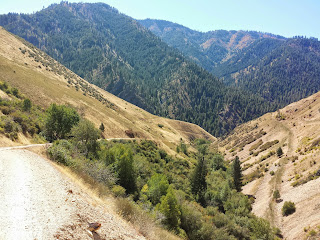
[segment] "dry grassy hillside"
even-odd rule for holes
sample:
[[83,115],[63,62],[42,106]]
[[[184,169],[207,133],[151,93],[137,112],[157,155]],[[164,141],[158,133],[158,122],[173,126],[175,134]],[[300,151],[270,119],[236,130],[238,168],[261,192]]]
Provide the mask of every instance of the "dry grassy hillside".
[[55,61],[47,55],[30,44],[9,33],[0,27],[0,80],[7,82],[12,86],[17,88],[35,103],[43,107],[47,107],[53,102],[61,104],[69,104],[75,107],[82,115],[95,123],[97,127],[103,122],[105,126],[105,130],[104,134],[106,138],[128,138],[128,134],[124,132],[129,130],[134,134],[135,138],[155,140],[157,142],[168,151],[172,153],[175,148],[175,144],[179,142],[181,138],[187,142],[196,138],[203,138],[211,140],[215,139],[214,137],[196,125],[180,121],[172,120],[155,116],[113,95],[90,84],[66,68]]
[[[257,215],[267,218],[280,228],[286,239],[302,239],[309,235],[319,235],[320,217],[320,190],[319,186],[320,182],[320,137],[320,92],[316,94],[292,104],[276,112],[267,114],[255,120],[237,127],[229,136],[224,139],[219,141],[219,146],[221,150],[226,152],[226,158],[231,161],[235,156],[239,156],[244,172],[244,181],[248,183],[243,187],[243,192],[247,194],[253,194],[256,198],[253,207],[253,212]],[[296,207],[296,212],[288,217],[282,217],[281,210],[285,201],[291,201],[295,203]],[[272,197],[274,189],[279,189],[282,201],[275,202]],[[284,156],[278,157],[277,150],[280,146],[283,150]]]

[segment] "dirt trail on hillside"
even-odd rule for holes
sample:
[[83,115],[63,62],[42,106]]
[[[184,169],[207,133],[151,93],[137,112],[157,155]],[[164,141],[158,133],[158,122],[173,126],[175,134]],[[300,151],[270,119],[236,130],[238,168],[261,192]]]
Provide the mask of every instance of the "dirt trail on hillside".
[[[144,239],[133,227],[124,221],[109,209],[98,203],[63,174],[49,161],[27,150],[0,148],[0,235],[0,240],[29,239],[126,239]],[[102,226],[98,233],[93,235],[87,230],[88,222],[94,222],[96,221],[100,222]]]

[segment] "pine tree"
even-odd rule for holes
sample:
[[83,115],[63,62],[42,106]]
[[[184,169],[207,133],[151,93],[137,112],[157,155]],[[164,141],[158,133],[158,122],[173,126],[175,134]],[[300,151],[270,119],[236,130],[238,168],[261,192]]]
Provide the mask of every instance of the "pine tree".
[[277,150],[277,155],[280,159],[283,154],[283,151],[281,147],[280,146]]
[[204,156],[202,155],[200,155],[198,163],[192,175],[191,182],[191,190],[194,195],[200,204],[204,206],[205,204],[204,195],[206,191],[207,187],[206,177],[207,173],[207,169]]
[[232,169],[232,175],[234,183],[235,189],[239,192],[241,191],[242,183],[242,175],[241,164],[238,156],[237,155],[234,161],[233,160]]

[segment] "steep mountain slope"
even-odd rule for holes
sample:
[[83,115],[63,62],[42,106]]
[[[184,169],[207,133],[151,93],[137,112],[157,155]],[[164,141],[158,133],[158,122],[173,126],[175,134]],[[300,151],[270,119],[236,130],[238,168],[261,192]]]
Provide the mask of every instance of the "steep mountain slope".
[[[253,211],[256,215],[266,217],[283,231],[282,232],[287,239],[302,239],[312,230],[319,235],[317,227],[320,223],[320,215],[319,200],[320,192],[319,187],[320,177],[320,163],[319,159],[320,155],[320,111],[320,92],[309,97],[291,104],[277,112],[267,114],[257,119],[237,127],[227,138],[219,140],[219,146],[221,150],[226,152],[226,158],[231,159],[238,155],[242,162],[242,166],[245,176],[243,181],[247,183],[243,188],[243,193],[254,195],[256,198],[253,207]],[[285,201],[291,201],[295,203],[296,207],[296,212],[287,217],[282,216],[281,209]],[[276,202],[272,197],[274,190],[280,190],[281,200]],[[280,146],[284,154],[279,157],[277,151]]]
[[[155,114],[183,120],[198,124],[214,135],[221,135],[233,129],[237,124],[251,119],[271,110],[276,110],[275,106],[254,95],[232,88],[227,87],[211,74],[185,58],[177,51],[167,45],[133,19],[122,14],[105,4],[74,4],[63,2],[59,4],[55,4],[41,11],[31,15],[21,14],[10,14],[0,16],[0,24],[10,31],[24,38],[43,50],[82,77],[91,82],[130,102]],[[253,107],[246,108],[249,104]]]
[[213,73],[215,66],[227,60],[233,56],[239,51],[249,46],[259,39],[273,39],[280,40],[285,38],[271,34],[252,31],[232,31],[220,30],[205,32],[201,32],[193,30],[178,24],[162,20],[146,19],[144,20],[139,20],[140,23],[154,33],[171,46],[176,48],[184,54],[194,60],[198,64],[209,71]]
[[320,90],[320,42],[314,38],[307,39],[303,38],[286,39],[282,37],[264,33],[239,31],[224,31],[222,30],[204,33],[198,32],[177,24],[160,20],[152,20],[149,19],[140,21],[143,25],[149,29],[170,45],[181,51],[184,55],[189,57],[197,63],[215,75],[223,79],[223,81],[229,85],[234,85],[251,92],[256,93],[268,101],[270,101],[281,107],[301,99],[315,93]]
[[0,81],[4,81],[17,88],[25,95],[31,99],[34,103],[46,108],[53,102],[61,104],[69,104],[75,107],[81,114],[95,123],[98,128],[101,122],[105,124],[105,130],[104,134],[106,138],[129,138],[125,130],[131,130],[136,138],[155,140],[157,142],[167,150],[172,152],[175,148],[175,144],[179,142],[181,137],[185,141],[197,138],[205,138],[215,140],[212,136],[196,125],[184,122],[167,119],[155,116],[117,97],[90,84],[30,44],[20,39],[0,28]]
[[283,106],[315,93],[320,90],[320,42],[316,39],[294,38],[281,43],[270,39],[266,39],[258,41],[242,51],[235,56],[216,68],[216,74],[225,79],[225,81],[252,92],[256,92],[266,100],[275,102],[281,106]]

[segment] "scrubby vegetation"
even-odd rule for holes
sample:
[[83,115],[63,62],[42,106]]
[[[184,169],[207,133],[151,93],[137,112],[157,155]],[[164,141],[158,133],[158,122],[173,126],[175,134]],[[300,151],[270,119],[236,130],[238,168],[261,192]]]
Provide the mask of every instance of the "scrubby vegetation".
[[[224,161],[223,156],[218,153],[209,151],[207,141],[196,140],[195,145],[198,149],[197,153],[189,152],[178,157],[171,156],[157,146],[155,142],[146,140],[136,141],[116,140],[112,141],[102,140],[97,141],[97,135],[93,134],[92,142],[96,146],[89,151],[84,151],[84,146],[87,141],[86,134],[79,136],[75,134],[80,129],[88,129],[90,133],[99,131],[92,126],[88,120],[81,120],[72,127],[77,131],[71,130],[68,139],[61,139],[54,142],[48,152],[51,159],[69,167],[75,171],[109,188],[114,195],[120,198],[117,204],[120,213],[130,221],[135,223],[139,218],[143,222],[149,221],[159,223],[169,230],[182,237],[190,239],[257,239],[261,238],[268,239],[273,239],[276,234],[267,222],[254,216],[251,212],[251,203],[247,196],[241,194],[242,177],[240,164],[237,157],[231,165]],[[142,218],[141,211],[145,211],[146,217]]]
[[296,210],[295,204],[294,203],[290,201],[286,201],[283,206],[282,209],[282,214],[283,216],[287,216],[294,213]]
[[273,199],[277,200],[278,199],[281,197],[280,194],[279,190],[276,189],[273,193]]
[[[279,140],[275,140],[273,141],[267,142],[260,146],[261,147],[257,150],[259,151],[253,152],[251,150],[250,154],[252,154],[254,156],[260,155],[258,154],[266,150],[279,143]],[[270,151],[268,154],[268,155],[262,157],[261,161],[265,160],[266,159],[275,154],[275,152],[274,151]]]
[[100,139],[103,126],[98,129],[89,121],[83,118],[70,106],[51,104],[46,111],[34,105],[16,89],[12,88],[5,83],[0,83],[0,89],[6,93],[8,97],[0,99],[1,119],[1,131],[14,139],[16,134],[20,132],[30,136],[38,136],[39,139],[53,141],[53,145],[48,150],[48,154],[52,160],[69,167],[90,183],[97,183],[102,194],[107,190],[119,198],[117,205],[121,214],[134,224],[143,223],[145,226],[140,226],[141,231],[147,236],[147,226],[160,224],[181,237],[191,239],[253,239],[257,236],[274,236],[274,231],[267,222],[254,216],[251,212],[251,204],[247,197],[240,192],[242,184],[242,177],[240,163],[236,157],[232,165],[225,162],[222,155],[216,152],[211,152],[208,147],[209,142],[201,139],[195,139],[194,146],[199,150],[195,153],[188,150],[187,144],[182,141],[178,144],[180,156],[176,157],[171,156],[157,146],[155,142],[146,140],[136,141],[109,141]]
[[21,133],[32,138],[36,142],[41,142],[45,139],[39,136],[44,127],[44,112],[41,108],[37,106],[33,106],[31,100],[25,97],[20,93],[18,89],[10,86],[5,82],[0,82],[0,89],[7,95],[0,99],[0,112],[3,114],[0,114],[0,133],[2,133],[7,137],[14,141],[18,139],[18,134]]

